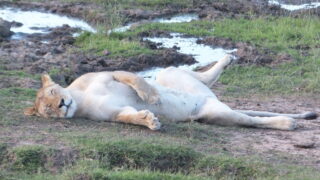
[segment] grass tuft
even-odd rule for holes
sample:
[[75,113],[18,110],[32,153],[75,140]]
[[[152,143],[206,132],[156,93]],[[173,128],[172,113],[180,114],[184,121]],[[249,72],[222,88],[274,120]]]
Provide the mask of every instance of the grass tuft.
[[189,148],[177,146],[178,147],[142,143],[135,141],[119,141],[117,142],[112,142],[104,144],[97,144],[95,148],[94,153],[90,152],[90,156],[95,159],[98,159],[103,167],[112,169],[116,168],[135,169],[137,168],[148,169],[155,171],[176,172],[183,172],[187,173],[194,166],[196,162],[199,157],[199,154]]
[[44,148],[40,146],[22,146],[24,147],[20,147],[13,149],[13,163],[12,168],[17,171],[23,171],[27,173],[31,173],[40,172],[44,171],[44,167],[46,160],[45,161],[46,155]]
[[7,144],[3,143],[0,143],[0,165],[2,163],[7,155],[8,151],[7,150],[8,146],[7,148]]
[[78,37],[76,43],[80,48],[83,51],[96,53],[98,55],[103,55],[103,52],[106,51],[110,54],[109,57],[129,57],[138,55],[143,54],[150,54],[155,53],[151,50],[142,46],[139,42],[135,41],[123,40],[116,38],[109,37],[109,36],[102,33],[93,34],[87,32]]
[[222,179],[225,177],[231,177],[231,179],[254,179],[257,177],[266,176],[271,177],[271,168],[269,168],[265,165],[261,163],[250,161],[249,162],[241,158],[236,158],[228,156],[222,155],[214,155],[216,156],[212,156],[206,157],[200,160],[197,164],[196,168],[195,168],[198,173],[203,173],[207,176],[213,176],[217,178],[218,179]]

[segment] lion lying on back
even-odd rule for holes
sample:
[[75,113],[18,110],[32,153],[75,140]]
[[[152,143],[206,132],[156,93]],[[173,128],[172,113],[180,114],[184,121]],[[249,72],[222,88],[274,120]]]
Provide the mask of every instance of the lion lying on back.
[[134,124],[145,126],[153,130],[158,130],[161,126],[157,117],[162,116],[175,122],[182,121],[196,121],[211,124],[245,126],[264,128],[270,128],[284,130],[293,130],[296,126],[296,119],[310,119],[318,117],[315,113],[293,114],[282,114],[266,112],[250,111],[236,111],[219,101],[209,88],[216,82],[223,70],[231,61],[230,56],[226,56],[210,69],[203,73],[183,70],[172,67],[167,68],[158,74],[155,82],[148,82],[144,79],[132,73],[122,71],[90,73],[81,76],[65,89],[53,82],[48,75],[42,75],[42,87],[37,94],[36,100],[33,106],[25,109],[25,115],[36,115],[46,117],[57,117],[62,118],[83,117],[95,120],[110,121]]

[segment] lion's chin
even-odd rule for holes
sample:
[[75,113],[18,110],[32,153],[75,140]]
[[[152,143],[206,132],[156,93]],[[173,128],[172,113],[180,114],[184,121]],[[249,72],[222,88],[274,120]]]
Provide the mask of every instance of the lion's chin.
[[75,101],[71,101],[72,103],[71,102],[70,106],[63,108],[62,112],[61,113],[61,117],[64,118],[71,118],[73,117],[75,113],[77,108],[77,103],[76,105]]
[[72,118],[74,115],[76,111],[77,107],[76,103],[74,102],[73,102],[68,109],[66,113],[65,118]]

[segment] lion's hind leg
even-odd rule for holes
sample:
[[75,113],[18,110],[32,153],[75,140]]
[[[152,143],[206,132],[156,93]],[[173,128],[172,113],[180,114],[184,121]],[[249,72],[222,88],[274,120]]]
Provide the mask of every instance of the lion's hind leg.
[[233,58],[229,55],[226,55],[225,57],[221,59],[212,67],[208,70],[203,72],[185,71],[202,82],[209,87],[212,87],[214,83],[218,80],[224,69],[227,66],[231,63],[232,59]]
[[120,112],[116,114],[114,121],[119,122],[131,124],[140,125],[145,126],[152,130],[156,130],[160,129],[161,125],[161,124],[158,119],[153,113],[148,110],[144,110],[138,111],[132,107],[128,107],[130,106],[122,108]]
[[242,113],[237,112],[231,109],[227,106],[219,101],[214,99],[208,99],[206,103],[200,110],[198,116],[199,120],[197,121],[210,124],[214,124],[230,126],[242,126],[262,128],[267,128],[283,130],[292,130],[296,128],[296,122],[293,118],[283,116],[267,117],[252,117]]

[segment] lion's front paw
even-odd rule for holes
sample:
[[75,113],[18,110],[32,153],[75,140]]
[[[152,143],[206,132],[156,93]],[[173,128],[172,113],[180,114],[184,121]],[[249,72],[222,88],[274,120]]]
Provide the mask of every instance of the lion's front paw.
[[146,125],[149,129],[154,130],[159,130],[161,126],[161,124],[158,119],[159,118],[155,117],[153,113],[147,110],[143,110],[145,111],[141,111],[139,112],[143,115],[143,119],[146,121]]
[[159,130],[161,128],[161,124],[158,119],[158,118],[155,117],[154,119],[150,120],[148,127],[149,129],[154,130]]

